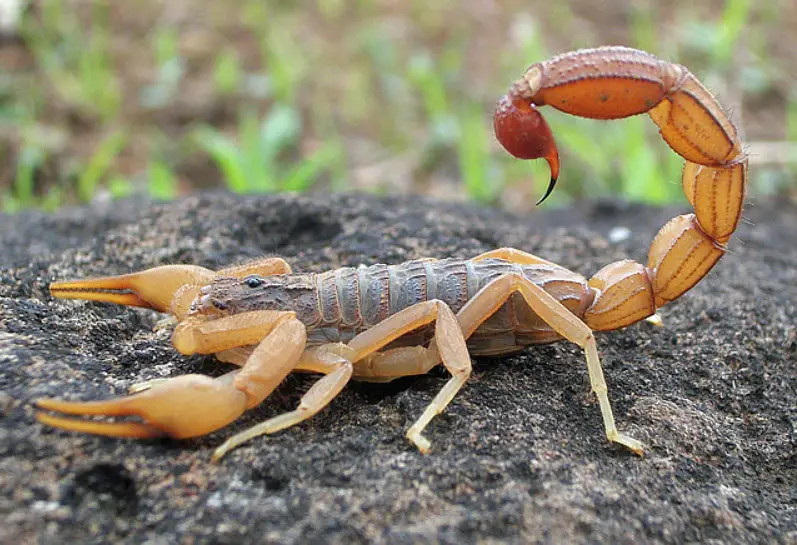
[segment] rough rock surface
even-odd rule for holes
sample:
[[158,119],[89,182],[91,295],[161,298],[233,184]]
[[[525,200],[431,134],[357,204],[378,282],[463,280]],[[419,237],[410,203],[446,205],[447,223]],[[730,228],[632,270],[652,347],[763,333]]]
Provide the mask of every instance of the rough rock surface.
[[[608,261],[629,257],[644,259],[651,237],[675,211],[605,203],[518,219],[503,212],[413,198],[335,196],[263,198],[205,194],[162,206],[133,201],[62,211],[54,215],[31,214],[0,218],[0,504],[1,542],[64,542],[471,543],[797,542],[797,209],[781,202],[752,206],[731,251],[702,284],[662,311],[665,329],[643,323],[598,337],[619,427],[650,445],[648,457],[640,458],[606,442],[580,350],[566,343],[535,348],[513,358],[477,360],[473,379],[427,431],[435,452],[425,457],[407,443],[402,434],[446,380],[444,371],[382,385],[352,383],[329,408],[302,426],[239,447],[219,464],[209,463],[210,451],[232,432],[293,407],[309,380],[291,377],[271,399],[228,428],[201,439],[180,442],[119,440],[56,431],[35,423],[30,401],[43,395],[87,399],[106,398],[139,380],[191,372],[218,374],[229,368],[209,358],[183,358],[170,347],[168,331],[153,331],[157,313],[103,304],[52,300],[46,291],[50,280],[121,273],[166,263],[193,263],[213,268],[266,254],[281,254],[300,270],[431,256],[470,256],[498,246],[517,246],[589,275]],[[618,243],[608,242],[613,227],[628,227],[631,236]]]

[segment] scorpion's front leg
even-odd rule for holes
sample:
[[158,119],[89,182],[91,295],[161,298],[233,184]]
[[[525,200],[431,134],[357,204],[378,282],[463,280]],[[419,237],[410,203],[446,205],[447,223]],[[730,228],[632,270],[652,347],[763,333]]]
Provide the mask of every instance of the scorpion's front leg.
[[108,436],[146,438],[166,435],[175,438],[185,438],[204,435],[222,427],[237,419],[244,411],[262,402],[290,372],[299,360],[304,349],[306,338],[305,326],[290,312],[254,311],[207,321],[184,321],[175,331],[173,343],[184,354],[207,354],[230,349],[236,346],[258,344],[242,369],[215,379],[202,375],[187,375],[160,382],[138,394],[106,401],[84,402],[70,402],[53,399],[42,399],[35,402],[39,408],[70,415],[139,416],[144,422],[107,422],[80,420],[38,413],[37,418],[45,424],[64,429]]
[[[328,404],[343,388],[351,378],[354,367],[362,371],[367,367],[367,362],[374,358],[384,361],[383,356],[395,352],[377,353],[380,349],[409,332],[434,322],[436,327],[436,348],[432,351],[416,346],[428,355],[422,361],[434,361],[435,366],[441,359],[453,376],[435,398],[433,404],[437,411],[441,412],[471,375],[471,362],[466,345],[453,312],[441,301],[434,300],[417,304],[394,315],[352,339],[348,344],[328,344],[305,352],[295,369],[317,372],[325,375],[303,396],[297,409],[275,417],[232,437],[215,451],[214,459],[218,459],[230,450],[258,435],[270,434],[294,425],[314,415]],[[430,445],[428,440],[421,435],[424,425],[415,425],[408,433],[408,438],[423,452],[428,452]],[[230,361],[237,361],[242,353],[224,352]],[[435,414],[428,411],[420,418],[427,423]],[[385,368],[370,374],[384,376]],[[400,369],[398,375],[412,374]],[[400,367],[405,364],[405,358],[401,358]],[[411,355],[417,355],[418,351],[411,351]],[[429,369],[421,363],[422,368]]]
[[342,390],[351,378],[353,369],[351,359],[354,352],[343,344],[329,344],[310,350],[306,350],[294,368],[296,370],[312,371],[323,375],[302,397],[297,409],[279,415],[232,436],[214,451],[212,460],[217,461],[228,452],[240,445],[260,435],[272,434],[300,423],[316,414],[329,404]]

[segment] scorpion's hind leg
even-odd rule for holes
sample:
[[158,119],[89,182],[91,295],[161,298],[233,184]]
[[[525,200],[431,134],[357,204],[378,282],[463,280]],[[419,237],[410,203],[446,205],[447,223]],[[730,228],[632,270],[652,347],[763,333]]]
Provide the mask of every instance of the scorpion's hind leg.
[[524,265],[555,265],[554,263],[527,252],[510,247],[502,247],[502,248],[491,250],[481,254],[471,259],[471,261],[479,261],[487,259],[499,259],[513,263]]
[[[36,416],[43,423],[62,429],[115,437],[147,437],[168,436],[179,439],[205,435],[234,421],[245,411],[262,402],[294,368],[304,350],[306,338],[305,326],[290,312],[254,311],[226,317],[210,322],[183,322],[175,332],[174,345],[183,353],[212,353],[227,350],[239,344],[248,345],[260,341],[242,368],[215,379],[202,375],[185,375],[157,383],[141,393],[111,400],[90,402],[70,402],[53,399],[36,400],[37,408],[62,414],[52,415],[40,412]],[[60,415],[99,416],[137,416],[144,422],[107,422],[72,419]]]
[[465,338],[469,337],[480,325],[503,305],[513,293],[519,292],[534,312],[557,332],[565,338],[581,347],[585,352],[590,382],[599,402],[607,438],[611,441],[621,444],[640,455],[644,455],[644,447],[641,442],[619,432],[616,428],[608,395],[607,387],[602,370],[595,340],[592,330],[557,300],[543,289],[524,277],[514,274],[508,274],[497,278],[488,284],[461,309],[457,316]]

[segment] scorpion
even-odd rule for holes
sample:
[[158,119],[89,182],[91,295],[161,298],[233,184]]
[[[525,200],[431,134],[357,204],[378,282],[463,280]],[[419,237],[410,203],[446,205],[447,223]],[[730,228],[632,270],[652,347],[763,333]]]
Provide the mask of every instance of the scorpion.
[[[471,356],[517,353],[526,346],[566,339],[584,350],[591,389],[596,394],[607,439],[643,456],[646,446],[616,428],[593,332],[618,329],[656,315],[657,309],[688,291],[710,271],[724,253],[740,219],[747,178],[747,158],[736,129],[716,99],[688,69],[634,49],[616,46],[573,51],[530,66],[498,103],[493,118],[497,140],[512,155],[521,159],[546,159],[552,176],[543,200],[551,193],[559,174],[558,150],[550,129],[537,108],[547,105],[575,116],[607,120],[648,113],[671,149],[685,159],[681,183],[694,212],[671,219],[653,239],[646,264],[624,259],[607,265],[588,279],[546,260],[514,248],[496,249],[470,259],[422,259],[400,264],[347,267],[320,273],[293,273],[285,260],[275,256],[215,271],[192,265],[164,265],[133,274],[52,283],[49,290],[56,298],[93,300],[169,312],[176,323],[171,342],[181,354],[211,354],[240,368],[216,378],[193,374],[135,384],[128,395],[106,401],[74,402],[55,399],[36,399],[38,420],[49,426],[104,436],[146,438],[165,436],[179,439],[205,435],[225,426],[265,400],[291,371],[319,373],[320,377],[301,398],[297,408],[231,436],[213,452],[213,461],[256,436],[274,433],[304,421],[325,408],[351,380],[380,381],[421,374],[442,363],[451,376],[405,434],[422,453],[430,452],[431,443],[422,433],[433,418],[447,407],[471,375]],[[74,419],[63,415],[112,417],[133,416],[139,420]]]

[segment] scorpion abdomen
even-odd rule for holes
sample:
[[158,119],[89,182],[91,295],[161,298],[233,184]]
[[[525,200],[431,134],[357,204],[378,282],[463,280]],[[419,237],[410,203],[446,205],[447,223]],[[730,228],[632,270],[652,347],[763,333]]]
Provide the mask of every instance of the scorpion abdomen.
[[[378,265],[339,269],[318,275],[317,281],[321,323],[306,325],[313,330],[311,337],[318,337],[325,342],[345,342],[357,333],[367,330],[390,316],[418,303],[434,299],[442,301],[456,313],[477,293],[492,281],[506,274],[518,274],[526,277],[549,292],[580,318],[593,299],[593,293],[582,276],[552,264],[519,265],[498,259],[487,259],[479,261],[456,259],[416,260],[397,265]],[[476,354],[499,354],[516,351],[527,345],[557,341],[561,337],[532,311],[517,292],[492,316],[484,322],[468,341],[469,348]],[[432,331],[415,331],[411,340],[415,344],[431,339]]]

